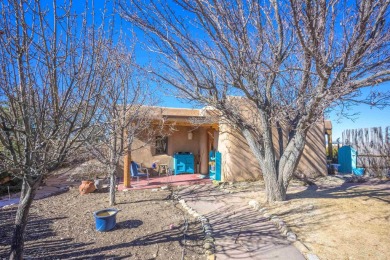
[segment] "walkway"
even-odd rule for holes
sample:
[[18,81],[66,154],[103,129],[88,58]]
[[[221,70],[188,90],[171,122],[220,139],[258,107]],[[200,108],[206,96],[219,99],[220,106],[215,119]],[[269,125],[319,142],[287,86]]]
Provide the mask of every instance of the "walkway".
[[253,194],[242,192],[232,193],[227,193],[210,185],[197,185],[186,187],[179,191],[180,197],[186,201],[188,205],[199,213],[208,218],[213,230],[216,248],[216,255],[218,260],[227,259],[276,259],[305,260],[304,256],[280,234],[278,230],[272,223],[248,206],[248,202]]
[[[59,176],[52,176],[45,180],[45,184],[40,186],[38,189],[34,198],[36,200],[42,199],[53,195],[59,194],[68,190],[70,186],[74,186],[79,184],[77,183],[66,180],[70,177],[66,175],[61,175]],[[4,207],[9,205],[18,204],[19,202],[20,193],[14,193],[16,194],[12,194],[10,198],[7,196],[0,197],[0,208]]]

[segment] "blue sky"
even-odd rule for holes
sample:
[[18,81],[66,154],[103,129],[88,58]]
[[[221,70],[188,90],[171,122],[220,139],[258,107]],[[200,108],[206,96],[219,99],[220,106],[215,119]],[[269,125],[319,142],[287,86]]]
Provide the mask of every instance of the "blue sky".
[[[349,129],[366,128],[383,126],[382,127],[390,126],[390,107],[379,109],[375,107],[371,107],[367,105],[357,105],[351,108],[348,112],[351,114],[357,114],[351,118],[342,117],[341,119],[336,112],[332,112],[326,117],[332,121],[333,131],[333,137],[334,143],[338,137],[341,142],[342,131]],[[161,105],[163,106],[180,108],[181,107],[186,108],[190,108],[195,106],[187,102],[183,102],[179,100],[172,96],[163,95]],[[386,84],[390,87],[390,82]]]
[[332,120],[333,132],[333,138],[334,142],[339,136],[341,141],[342,130],[351,129],[377,127],[381,126],[382,128],[390,125],[390,107],[382,109],[375,108],[375,107],[371,108],[367,105],[359,105],[350,110],[351,113],[357,113],[353,120],[348,118],[340,118],[333,112],[327,117]]
[[[390,126],[390,107],[381,110],[377,108],[372,108],[367,105],[359,105],[352,108],[349,112],[352,114],[359,114],[352,119],[346,118],[339,118],[335,112],[330,113],[326,118],[332,120],[333,128],[333,138],[334,142],[339,136],[341,138],[342,131],[348,129],[383,126],[381,127]],[[136,47],[136,52],[137,62],[144,65],[152,63],[154,59],[145,51],[146,47],[145,43],[142,43],[145,39],[140,31],[132,27],[126,23],[120,23],[119,27],[121,27],[127,30],[133,30],[137,35],[137,39],[139,42]],[[196,106],[193,104],[179,100],[174,97],[168,86],[168,90],[163,91],[164,93],[159,94],[162,106],[182,108],[190,108]],[[74,7],[77,12],[80,12],[84,10],[84,1],[76,1],[76,5]],[[95,1],[95,10],[97,11],[97,15],[103,8],[103,1]],[[383,87],[390,90],[390,83],[387,83],[377,87]],[[51,1],[42,1],[47,3],[47,7],[51,6]],[[109,10],[113,7],[109,5]],[[131,33],[126,34],[131,37]]]
[[[337,111],[334,111],[326,115],[326,119],[332,120],[333,132],[333,141],[335,142],[337,138],[341,138],[343,131],[349,129],[365,128],[376,127],[383,127],[390,126],[390,107],[379,109],[375,107],[371,107],[365,104],[360,104],[352,107],[348,110],[348,114],[353,114],[352,118],[345,117],[341,117],[337,115]],[[161,105],[163,106],[181,108],[179,107],[187,108],[196,107],[196,105],[183,101],[179,100],[172,96],[169,91],[165,91],[161,96]],[[390,92],[390,82],[389,82],[376,86],[375,85],[375,89],[383,89]],[[139,62],[140,62],[145,64],[146,58],[145,56],[139,58]],[[140,53],[145,53],[145,49],[139,46],[138,45]],[[369,88],[365,88],[367,89],[362,90],[363,94],[369,93]]]

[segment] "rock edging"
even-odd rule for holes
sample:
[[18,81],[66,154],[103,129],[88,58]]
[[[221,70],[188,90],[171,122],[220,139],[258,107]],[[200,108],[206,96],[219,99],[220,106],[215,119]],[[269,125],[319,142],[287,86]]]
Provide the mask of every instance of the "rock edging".
[[172,197],[179,202],[184,209],[192,216],[198,221],[201,223],[203,229],[204,235],[203,247],[208,260],[214,260],[215,258],[215,239],[213,235],[213,231],[208,219],[204,216],[200,214],[192,208],[188,206],[188,205],[185,200],[180,198],[181,197],[177,194],[173,193]]
[[292,242],[295,247],[308,259],[317,259],[319,260],[319,258],[305,246],[303,242],[299,241],[297,235],[292,231],[291,230],[283,220],[277,216],[269,213],[267,209],[261,206],[259,202],[255,200],[252,200],[248,202],[249,207],[250,206],[256,211],[257,211],[264,216],[263,217],[269,220],[277,227],[279,231],[288,241]]

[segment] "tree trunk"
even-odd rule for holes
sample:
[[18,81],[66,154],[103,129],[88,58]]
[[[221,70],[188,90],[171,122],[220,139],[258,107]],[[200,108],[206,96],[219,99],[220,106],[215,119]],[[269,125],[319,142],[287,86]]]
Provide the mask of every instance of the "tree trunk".
[[283,191],[279,185],[277,177],[278,177],[277,170],[277,163],[274,157],[274,153],[272,139],[271,137],[272,133],[269,133],[264,136],[264,138],[270,138],[267,145],[264,144],[264,141],[257,140],[249,130],[245,129],[242,132],[248,143],[259,164],[262,171],[263,177],[265,184],[265,190],[268,204],[277,201],[281,201],[286,199],[286,195]]
[[265,189],[267,201],[268,203],[272,203],[276,201],[282,201],[286,200],[286,190],[283,189],[280,185],[278,181],[277,176],[276,162],[273,163],[269,161],[267,161],[263,164],[265,164],[262,168],[263,173],[263,177],[265,184]]
[[23,185],[22,192],[18,208],[16,214],[14,231],[11,245],[10,258],[12,260],[19,260],[23,259],[24,243],[26,225],[27,225],[29,211],[33,201],[33,199],[36,193],[36,189],[39,187],[41,180],[41,176],[31,185],[28,184],[26,179],[23,179]]
[[298,165],[300,159],[303,153],[306,141],[306,132],[297,132],[292,138],[285,149],[283,154],[282,154],[280,159],[279,166],[278,180],[280,188],[286,193],[290,179],[291,179]]
[[116,170],[114,169],[113,168],[110,172],[110,206],[112,206],[116,205],[115,193],[116,191]]
[[280,159],[279,164],[275,159],[274,148],[271,135],[272,135],[272,131],[266,131],[261,141],[256,139],[251,132],[247,130],[243,130],[243,134],[247,141],[253,153],[257,159],[261,168],[265,185],[265,190],[268,204],[277,201],[282,201],[286,200],[286,195],[288,184],[294,173],[298,164],[304,149],[306,134],[305,132],[301,133],[296,133],[289,142]]

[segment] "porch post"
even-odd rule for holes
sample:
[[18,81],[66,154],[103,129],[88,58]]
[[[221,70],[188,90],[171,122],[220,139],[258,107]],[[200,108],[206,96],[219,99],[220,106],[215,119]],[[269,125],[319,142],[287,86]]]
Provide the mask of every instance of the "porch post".
[[332,130],[327,130],[326,132],[328,136],[328,152],[330,159],[333,159],[333,152],[332,137]]
[[202,127],[199,129],[200,139],[200,173],[203,174],[207,174],[208,172],[208,140],[206,128]]
[[123,182],[124,187],[129,188],[130,188],[131,184],[130,170],[131,160],[131,152],[132,151],[128,150],[125,155],[124,158],[124,177],[123,175],[124,184]]

